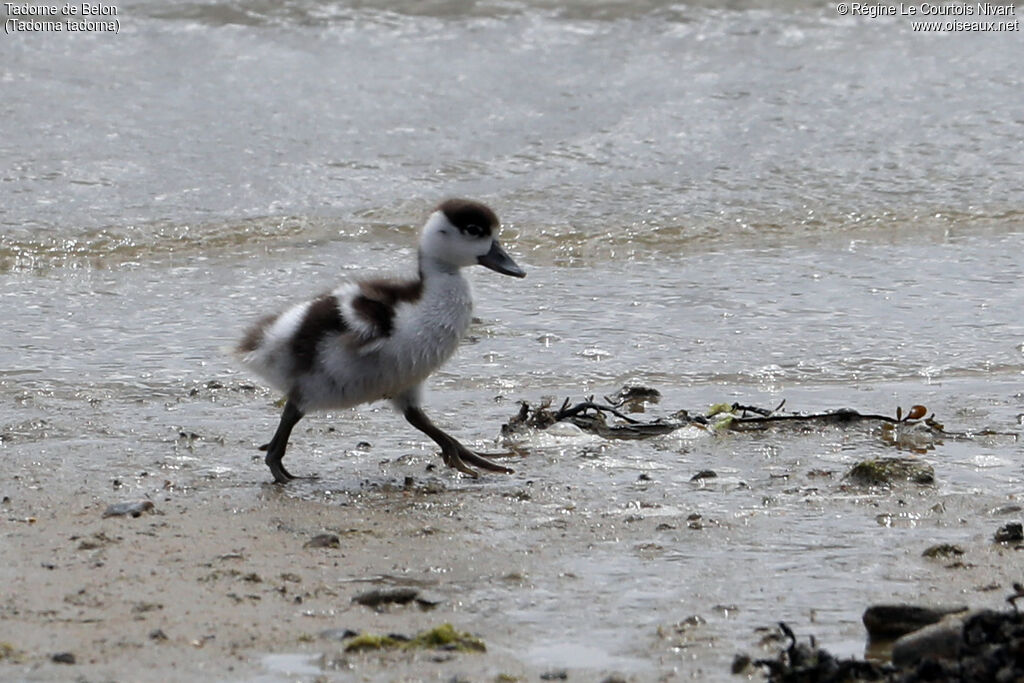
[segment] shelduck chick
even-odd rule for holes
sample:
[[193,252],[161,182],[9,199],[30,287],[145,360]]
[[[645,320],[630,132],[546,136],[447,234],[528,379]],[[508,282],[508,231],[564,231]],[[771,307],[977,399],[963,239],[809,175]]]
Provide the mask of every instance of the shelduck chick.
[[387,398],[409,423],[438,443],[445,464],[475,478],[479,474],[469,465],[496,472],[513,472],[464,446],[432,423],[421,408],[421,384],[454,353],[471,320],[472,302],[470,287],[460,269],[478,263],[505,275],[523,278],[525,274],[495,239],[500,222],[492,210],[479,202],[454,198],[441,203],[426,221],[419,243],[418,278],[409,281],[365,280],[347,283],[315,299],[259,321],[247,333],[236,350],[242,362],[287,397],[275,435],[261,450],[276,482],[285,483],[295,477],[281,464],[292,428],[308,411],[345,408]]

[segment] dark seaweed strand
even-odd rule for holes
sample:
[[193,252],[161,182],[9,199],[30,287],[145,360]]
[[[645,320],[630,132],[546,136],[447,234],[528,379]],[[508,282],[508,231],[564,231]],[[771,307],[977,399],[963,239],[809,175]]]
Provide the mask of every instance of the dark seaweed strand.
[[494,212],[488,207],[478,202],[462,199],[449,199],[439,205],[438,209],[444,213],[450,222],[463,233],[469,232],[473,237],[491,236],[499,225],[499,220]]
[[301,372],[309,371],[314,365],[317,353],[317,345],[328,334],[345,332],[349,328],[342,316],[337,298],[330,294],[320,296],[309,305],[301,322],[290,342],[290,348],[295,364],[296,371]]

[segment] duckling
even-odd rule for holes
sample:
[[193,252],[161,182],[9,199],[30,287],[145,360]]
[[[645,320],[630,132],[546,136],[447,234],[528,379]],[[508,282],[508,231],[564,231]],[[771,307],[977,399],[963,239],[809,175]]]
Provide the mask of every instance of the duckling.
[[477,264],[518,279],[526,275],[495,238],[501,223],[494,212],[482,203],[465,199],[448,199],[429,215],[421,234],[418,255],[418,278],[403,281],[376,279],[351,281],[325,294],[259,321],[249,329],[235,351],[242,363],[287,397],[278,427],[270,442],[264,446],[266,463],[277,483],[285,483],[295,478],[282,464],[291,430],[308,411],[346,408],[387,398],[412,426],[427,435],[440,447],[444,464],[474,478],[479,474],[472,466],[488,471],[508,473],[514,471],[470,450],[431,422],[422,409],[422,383],[453,354],[471,321],[472,301],[470,288],[460,269]]

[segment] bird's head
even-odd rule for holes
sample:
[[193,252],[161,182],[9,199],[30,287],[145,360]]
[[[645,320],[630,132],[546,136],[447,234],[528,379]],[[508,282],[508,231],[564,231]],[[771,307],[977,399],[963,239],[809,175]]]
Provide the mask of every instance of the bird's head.
[[496,215],[490,208],[479,202],[463,199],[450,199],[441,203],[429,218],[424,228],[420,245],[421,254],[432,261],[455,269],[476,264],[483,265],[497,272],[516,277],[525,277],[525,273],[505,251],[497,240],[500,223]]

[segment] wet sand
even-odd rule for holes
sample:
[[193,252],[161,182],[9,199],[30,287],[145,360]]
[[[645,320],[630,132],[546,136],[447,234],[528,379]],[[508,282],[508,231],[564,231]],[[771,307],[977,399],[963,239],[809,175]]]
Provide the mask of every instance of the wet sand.
[[[666,545],[723,546],[719,558],[726,565],[746,560],[736,536],[771,517],[717,518],[661,503],[650,489],[646,501],[594,516],[575,504],[579,490],[541,482],[546,456],[522,458],[515,465],[540,476],[536,479],[490,477],[475,483],[441,470],[424,472],[432,457],[426,452],[386,464],[389,475],[373,477],[350,491],[330,491],[327,481],[297,481],[287,487],[256,483],[270,477],[256,461],[225,477],[198,477],[183,486],[155,475],[102,486],[87,475],[73,492],[51,484],[45,469],[28,467],[3,487],[4,596],[0,608],[0,640],[12,648],[0,663],[0,678],[7,680],[464,680],[533,680],[565,672],[573,680],[730,680],[727,663],[736,651],[758,652],[759,633],[728,613],[747,610],[769,579],[754,561],[748,569],[749,583],[733,586],[733,601],[724,603],[705,585],[681,586],[686,602],[651,585],[650,621],[614,625],[617,647],[608,647],[607,625],[595,622],[590,646],[586,622],[546,646],[537,637],[550,628],[530,621],[530,605],[556,602],[566,618],[591,619],[596,605],[573,604],[578,598],[614,605],[616,596],[638,590],[629,577],[595,586],[585,567],[606,561],[611,550],[652,565],[671,582]],[[948,520],[970,530],[961,567],[922,559],[914,547],[885,561],[890,578],[912,566],[921,583],[907,590],[929,602],[999,605],[1011,581],[1019,579],[1019,551],[993,545],[985,532],[998,518]],[[345,654],[343,642],[322,634],[329,630],[410,634],[446,623],[483,639],[486,654],[436,651]],[[953,519],[970,503],[927,487],[867,493],[854,504],[864,509],[897,510],[893,527],[940,507]],[[374,587],[412,586],[437,605],[429,611],[413,605],[392,605],[379,611],[353,603],[352,597]],[[822,623],[832,620],[842,592],[863,590],[853,601],[870,600],[871,587],[857,588],[857,576],[835,576],[836,604],[820,603]],[[137,517],[102,517],[109,503],[146,499],[155,507]],[[849,502],[816,502],[822,516],[848,514]],[[305,547],[312,537],[326,533],[338,535],[340,547]],[[766,608],[788,619],[782,595]],[[74,665],[52,661],[57,653],[72,653]],[[812,621],[792,624],[799,635],[815,628]],[[770,553],[785,563],[784,540]],[[702,568],[713,585],[716,566]]]
[[[0,663],[2,679],[44,680],[83,676],[89,680],[250,680],[261,675],[274,679],[319,670],[321,654],[328,660],[323,673],[350,671],[371,677],[445,679],[459,673],[490,677],[503,673],[522,674],[528,670],[513,655],[515,634],[494,630],[493,617],[466,615],[460,601],[465,589],[481,582],[527,583],[529,562],[489,545],[475,533],[467,495],[442,495],[414,487],[383,493],[375,506],[333,506],[293,498],[271,484],[261,487],[251,504],[239,506],[214,490],[166,491],[151,496],[156,508],[138,517],[101,517],[108,503],[123,496],[80,493],[66,497],[15,485],[3,509],[6,525],[2,640],[20,652]],[[447,622],[485,638],[491,651],[480,655],[436,652],[344,655],[343,644],[318,636],[330,629],[412,634]],[[418,586],[441,602],[433,609],[394,605],[380,612],[351,602],[353,596],[374,586]],[[325,533],[337,534],[341,547],[303,547],[312,537]],[[51,654],[72,652],[74,666],[51,662]],[[498,497],[512,508],[518,503]]]

